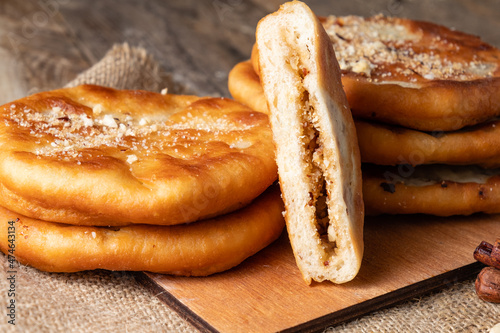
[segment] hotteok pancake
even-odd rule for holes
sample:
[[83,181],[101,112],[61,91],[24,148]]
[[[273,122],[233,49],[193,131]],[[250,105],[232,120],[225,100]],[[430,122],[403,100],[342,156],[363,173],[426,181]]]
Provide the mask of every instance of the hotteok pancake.
[[267,115],[252,110],[232,100],[221,98],[201,98],[192,96],[166,95],[143,91],[116,90],[99,86],[85,85],[77,87],[39,93],[4,105],[0,109],[0,192],[3,206],[26,216],[48,221],[82,225],[175,224],[193,221],[232,211],[249,203],[277,179],[277,169],[274,158],[274,149]]
[[[44,271],[57,272],[71,272],[96,269],[142,271],[191,276],[203,276],[226,270],[240,263],[272,242],[281,234],[285,224],[282,214],[283,204],[277,186],[272,186],[247,206],[234,212],[206,220],[176,226],[133,225],[122,227],[101,227],[68,225],[32,219],[0,207],[0,250],[7,254],[11,244],[15,244],[15,251],[11,251],[19,262]],[[7,236],[15,234],[14,238]]]
[[[362,162],[380,165],[388,165],[409,164],[413,165],[428,164],[477,165],[490,168],[500,166],[500,119],[493,119],[483,123],[453,131],[446,132],[442,131],[425,132],[393,125],[358,119],[354,118]],[[229,75],[228,86],[233,98],[255,110],[265,113],[269,112],[260,80],[249,61],[244,61],[234,66]]]

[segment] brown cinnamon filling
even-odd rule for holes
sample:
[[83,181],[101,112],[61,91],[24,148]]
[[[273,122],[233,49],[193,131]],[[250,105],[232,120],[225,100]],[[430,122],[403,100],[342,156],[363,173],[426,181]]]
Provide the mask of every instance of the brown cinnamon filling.
[[316,118],[314,108],[309,102],[309,93],[305,90],[302,96],[302,101],[305,106],[303,117],[303,144],[305,151],[304,157],[306,162],[310,167],[308,174],[312,184],[308,206],[314,206],[315,212],[315,224],[322,246],[325,251],[323,261],[325,266],[329,266],[329,256],[335,251],[336,245],[336,241],[330,241],[328,233],[328,229],[330,221],[327,203],[329,196],[324,175],[323,150],[319,131],[313,123]]

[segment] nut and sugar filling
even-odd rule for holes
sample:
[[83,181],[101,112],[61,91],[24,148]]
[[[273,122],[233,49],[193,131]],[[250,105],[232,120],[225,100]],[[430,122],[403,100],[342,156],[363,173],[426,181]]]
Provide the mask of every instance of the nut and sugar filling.
[[[300,136],[302,147],[302,158],[306,167],[309,187],[309,199],[307,205],[313,209],[314,213],[314,220],[322,264],[326,267],[330,265],[333,257],[335,256],[338,248],[336,232],[334,226],[331,226],[333,217],[329,214],[328,204],[331,196],[328,190],[328,185],[325,176],[327,169],[323,154],[323,147],[322,136],[319,129],[319,119],[309,92],[306,88],[305,81],[310,72],[309,67],[303,62],[310,57],[309,53],[300,54],[294,51],[294,47],[287,47],[288,54],[286,58],[292,72],[297,79],[297,84],[300,94],[297,101],[303,108],[300,113],[301,132]],[[301,37],[297,32],[288,31],[283,34],[287,45],[295,45]]]
[[[323,148],[320,132],[317,127],[317,118],[314,108],[309,101],[309,94],[305,89],[301,97],[304,108],[302,123],[303,130],[302,139],[304,150],[304,160],[308,168],[308,177],[311,185],[309,195],[310,199],[308,205],[314,209],[315,215],[315,225],[320,242],[320,245],[323,251],[322,257],[323,265],[328,267],[332,255],[334,255],[337,247],[335,236],[332,232],[328,232],[330,228],[330,218],[328,208],[329,195],[327,187],[327,182],[324,175],[326,168],[324,163]],[[306,73],[306,71],[301,72]]]

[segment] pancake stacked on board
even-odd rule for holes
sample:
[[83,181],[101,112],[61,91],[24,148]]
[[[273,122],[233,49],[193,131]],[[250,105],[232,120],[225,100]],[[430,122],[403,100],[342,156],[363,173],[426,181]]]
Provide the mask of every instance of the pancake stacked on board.
[[3,252],[12,254],[21,262],[46,271],[68,272],[101,268],[111,270],[140,270],[181,275],[207,275],[231,268],[275,240],[283,230],[282,203],[275,182],[277,174],[268,116],[228,99],[160,94],[143,91],[116,90],[99,86],[86,85],[40,93],[0,106],[0,225],[2,232],[0,247]]
[[[355,122],[363,167],[363,195],[367,214],[395,214],[424,213],[444,216],[460,214],[466,215],[478,212],[500,213],[500,169],[500,124],[497,118],[500,114],[500,51],[476,37],[431,23],[378,15],[368,18],[353,16],[319,18],[332,42],[342,73],[342,82]],[[260,86],[258,50],[254,47],[250,61],[238,63],[229,75],[229,90],[235,99],[259,111],[267,112],[267,105]]]

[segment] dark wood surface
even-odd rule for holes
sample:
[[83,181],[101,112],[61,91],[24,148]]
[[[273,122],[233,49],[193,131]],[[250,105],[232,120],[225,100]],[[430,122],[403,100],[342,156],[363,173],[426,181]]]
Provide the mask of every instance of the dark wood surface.
[[[0,5],[0,104],[33,92],[60,87],[101,58],[113,44],[127,42],[135,46],[143,46],[161,63],[164,73],[187,87],[187,91],[203,95],[228,95],[226,82],[228,72],[235,63],[249,57],[257,21],[266,14],[277,9],[282,0],[238,0],[122,1],[100,0],[81,1],[73,0],[31,0],[27,1],[3,0]],[[439,23],[481,36],[488,42],[500,47],[500,0],[425,0],[421,1],[413,0],[350,0],[346,1],[307,1],[313,10],[320,15],[332,14],[339,15],[353,14],[366,16],[378,13],[427,20]]]

